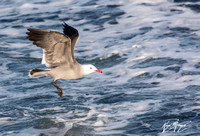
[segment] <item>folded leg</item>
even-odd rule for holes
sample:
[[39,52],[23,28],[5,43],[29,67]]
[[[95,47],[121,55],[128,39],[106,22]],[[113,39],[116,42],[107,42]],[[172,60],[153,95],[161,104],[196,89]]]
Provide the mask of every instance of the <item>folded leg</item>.
[[63,97],[63,92],[62,88],[58,85],[57,85],[56,81],[52,81],[52,85],[54,85],[57,89],[58,91],[58,95],[61,97]]

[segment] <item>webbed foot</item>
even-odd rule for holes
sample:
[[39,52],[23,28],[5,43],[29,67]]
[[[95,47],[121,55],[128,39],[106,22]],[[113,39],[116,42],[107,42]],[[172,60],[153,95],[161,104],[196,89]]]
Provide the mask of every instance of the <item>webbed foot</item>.
[[63,91],[62,88],[58,87],[60,88],[57,88],[58,92],[58,97],[59,95],[62,99],[63,95]]

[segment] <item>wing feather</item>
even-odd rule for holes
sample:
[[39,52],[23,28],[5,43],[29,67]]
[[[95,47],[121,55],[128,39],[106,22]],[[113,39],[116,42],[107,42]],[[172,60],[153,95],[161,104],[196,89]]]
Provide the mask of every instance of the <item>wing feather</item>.
[[78,30],[70,26],[65,23],[63,25],[63,33],[71,39],[71,48],[72,58],[74,62],[77,62],[75,57],[74,54],[74,50],[77,40],[78,42],[79,35]]
[[32,41],[33,41],[33,44],[43,49],[44,50],[43,53],[44,53],[42,63],[46,65],[46,66],[55,67],[64,63],[68,64],[69,66],[72,62],[73,64],[73,59],[71,49],[71,39],[67,36],[57,32],[47,30],[35,29],[28,29],[29,32],[27,32],[28,37],[27,38]]

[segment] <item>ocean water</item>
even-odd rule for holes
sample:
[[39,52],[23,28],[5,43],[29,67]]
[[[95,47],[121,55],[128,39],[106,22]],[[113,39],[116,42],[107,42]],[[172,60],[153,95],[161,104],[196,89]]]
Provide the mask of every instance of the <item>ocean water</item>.
[[[0,135],[5,136],[157,136],[185,135],[196,136],[200,135],[200,0],[194,0],[87,0],[36,0],[32,1],[24,0],[0,0]],[[42,50],[34,45],[26,39],[27,28],[36,28],[45,29],[62,32],[62,25],[63,21],[79,30],[80,37],[75,49],[75,55],[78,61],[83,64],[93,64],[104,72],[102,74],[94,73],[83,78],[75,80],[62,80],[57,83],[64,89],[64,95],[62,99],[58,97],[56,88],[50,84],[52,79],[48,77],[28,78],[28,71],[33,68],[46,68],[41,64]]]

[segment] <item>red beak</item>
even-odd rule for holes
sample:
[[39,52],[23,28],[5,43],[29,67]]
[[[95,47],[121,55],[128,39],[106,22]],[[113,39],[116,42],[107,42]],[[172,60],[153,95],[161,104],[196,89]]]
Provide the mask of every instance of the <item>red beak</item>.
[[98,69],[94,71],[101,73],[103,72],[99,69]]

